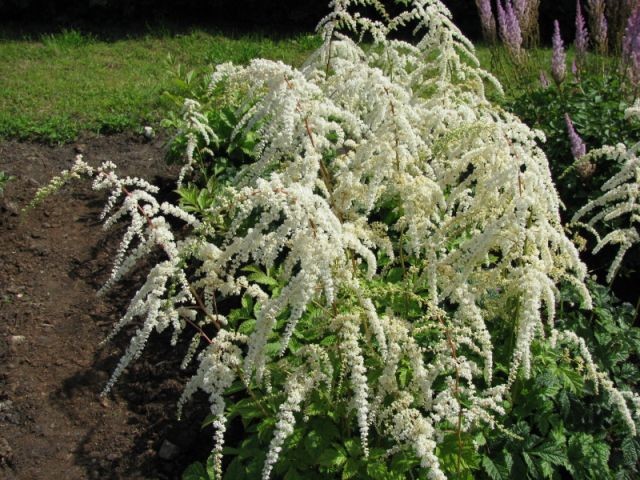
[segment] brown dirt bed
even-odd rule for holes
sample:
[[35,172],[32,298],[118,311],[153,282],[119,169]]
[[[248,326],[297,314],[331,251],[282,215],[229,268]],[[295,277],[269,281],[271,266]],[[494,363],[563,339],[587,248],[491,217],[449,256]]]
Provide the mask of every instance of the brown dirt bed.
[[136,136],[123,135],[88,137],[73,145],[53,147],[30,143],[0,142],[0,169],[17,178],[8,184],[0,204],[0,479],[38,480],[43,479],[177,479],[187,463],[204,456],[210,447],[210,437],[198,427],[206,412],[202,404],[193,405],[185,420],[178,422],[175,417],[175,405],[188,374],[179,371],[180,354],[169,353],[168,342],[153,338],[142,358],[129,368],[108,397],[102,399],[99,395],[128,342],[126,332],[104,346],[99,345],[121,313],[144,272],[106,297],[97,297],[96,292],[110,271],[109,259],[117,247],[118,238],[104,233],[98,220],[104,197],[91,191],[88,182],[79,182],[65,188],[36,209],[22,216],[18,210],[31,199],[36,189],[60,171],[70,166],[76,153],[81,152],[92,166],[110,158],[119,166],[121,172],[161,182],[175,172],[163,162],[162,139],[146,142]]

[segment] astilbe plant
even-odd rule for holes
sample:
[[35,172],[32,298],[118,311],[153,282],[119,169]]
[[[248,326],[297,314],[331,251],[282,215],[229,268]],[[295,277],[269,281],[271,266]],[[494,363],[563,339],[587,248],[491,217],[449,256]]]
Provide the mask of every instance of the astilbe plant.
[[566,54],[560,31],[559,23],[556,19],[554,22],[554,32],[552,40],[553,47],[552,64],[552,76],[557,86],[560,86],[566,78]]
[[620,53],[623,47],[623,39],[629,19],[633,12],[640,4],[639,0],[606,0],[606,9],[608,21],[608,26],[610,42],[615,49],[615,53]]
[[580,0],[577,0],[576,5],[575,29],[576,31],[574,43],[578,70],[584,66],[586,59],[587,49],[588,51],[589,37],[586,25],[586,21],[583,14]]
[[502,0],[497,0],[498,21],[500,36],[510,55],[517,62],[523,61],[523,36],[521,27],[516,10],[511,0],[506,0],[503,5]]
[[540,0],[514,0],[514,5],[517,17],[522,33],[524,44],[528,47],[536,46],[539,40],[539,16]]
[[608,50],[608,24],[605,12],[606,8],[606,4],[605,0],[587,0],[589,15],[589,20],[592,36],[597,52],[601,54],[606,54]]
[[640,83],[640,5],[638,5],[629,17],[622,41],[622,65],[627,77],[637,92],[637,88]]
[[[559,202],[543,152],[536,145],[537,133],[484,99],[484,84],[493,78],[479,68],[472,46],[451,22],[450,14],[438,0],[416,0],[401,14],[390,19],[377,2],[332,1],[330,13],[318,27],[325,41],[300,69],[269,60],[254,60],[246,66],[219,65],[213,74],[207,101],[185,103],[183,136],[188,139],[180,182],[195,181],[198,165],[216,161],[211,155],[221,138],[211,127],[204,103],[233,106],[239,119],[230,136],[254,135],[258,140],[249,163],[242,164],[200,213],[155,200],[155,187],[141,180],[117,177],[111,163],[94,170],[79,158],[73,172],[93,175],[95,188],[112,191],[104,213],[108,225],[130,218],[108,285],[121,278],[144,256],[157,249],[163,252],[113,333],[136,320],[140,325],[107,387],[107,392],[130,362],[140,355],[151,332],[173,329],[173,344],[181,334],[192,337],[186,360],[197,355],[198,368],[179,401],[181,409],[198,389],[208,393],[215,432],[214,463],[217,475],[221,474],[228,388],[241,383],[253,394],[282,395],[261,478],[269,478],[296,424],[302,421],[305,402],[319,392],[348,406],[346,420],[358,428],[364,457],[372,442],[393,452],[408,450],[431,479],[447,478],[436,447],[454,431],[461,449],[463,436],[483,426],[498,426],[512,382],[531,373],[532,343],[548,337],[584,358],[588,378],[606,391],[627,420],[632,416],[627,402],[638,402],[632,393],[621,393],[596,368],[579,336],[553,328],[558,283],[569,282],[580,291],[586,308],[591,302],[583,281],[586,271],[560,222]],[[514,340],[508,370],[494,374],[492,331],[509,328]],[[410,23],[424,34],[416,45],[391,38],[391,33]],[[238,325],[233,314],[238,300],[254,303],[253,318]],[[385,21],[370,20],[352,12],[353,3],[374,5]],[[375,44],[365,51],[346,34],[369,35]],[[392,270],[400,271],[400,279],[388,280]],[[179,237],[170,225],[183,223]],[[307,335],[311,320],[315,334]]]
[[485,41],[491,44],[495,44],[497,37],[496,23],[492,8],[491,0],[476,0],[476,4],[480,18],[483,37]]

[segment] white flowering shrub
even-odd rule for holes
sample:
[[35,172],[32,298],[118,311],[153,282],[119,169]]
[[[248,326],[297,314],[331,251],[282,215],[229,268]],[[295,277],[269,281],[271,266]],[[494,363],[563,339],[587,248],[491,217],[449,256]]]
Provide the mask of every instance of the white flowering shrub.
[[[195,358],[198,365],[179,402],[181,410],[198,389],[208,394],[215,437],[211,469],[215,478],[223,476],[223,450],[229,417],[242,416],[247,433],[239,454],[229,466],[225,478],[323,478],[336,474],[346,478],[468,478],[482,428],[499,428],[515,381],[531,375],[535,342],[561,345],[583,362],[585,379],[608,394],[631,432],[635,432],[633,413],[639,402],[634,393],[619,390],[594,364],[583,340],[573,332],[554,329],[559,284],[572,284],[587,309],[592,301],[583,282],[586,270],[559,220],[559,202],[543,152],[536,145],[536,132],[486,100],[483,86],[494,78],[479,68],[472,46],[454,25],[439,0],[411,0],[406,11],[391,19],[377,1],[336,0],[318,29],[325,41],[300,70],[274,61],[256,60],[245,66],[218,65],[203,99],[185,101],[183,128],[174,145],[182,145],[185,162],[177,181],[181,204],[159,203],[155,187],[143,180],[119,177],[110,163],[94,169],[78,158],[72,174],[90,174],[95,189],[111,192],[103,214],[106,226],[129,219],[106,290],[152,252],[162,253],[112,334],[135,322],[138,328],[104,392],[141,353],[152,332],[172,329],[174,346],[181,335],[191,337],[184,364]],[[415,45],[395,38],[394,32],[410,25],[423,36]],[[375,8],[381,20],[370,20],[356,13],[360,3]],[[313,472],[296,448],[319,452]],[[347,35],[373,40],[365,50]],[[229,153],[240,148],[246,156],[230,162]],[[495,348],[500,345],[501,367],[496,369]]]

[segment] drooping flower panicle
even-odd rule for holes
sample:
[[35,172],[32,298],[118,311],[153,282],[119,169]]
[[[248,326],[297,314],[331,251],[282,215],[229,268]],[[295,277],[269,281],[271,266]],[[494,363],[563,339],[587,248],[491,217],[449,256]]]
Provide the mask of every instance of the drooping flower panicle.
[[[594,255],[609,245],[619,245],[618,251],[608,270],[606,280],[611,284],[618,272],[624,257],[631,247],[640,242],[640,234],[637,229],[640,222],[640,160],[637,156],[640,143],[628,148],[622,143],[615,146],[607,146],[590,151],[587,155],[582,158],[582,162],[604,157],[614,160],[622,165],[620,171],[604,183],[601,188],[604,193],[599,197],[590,201],[574,214],[572,222],[585,226],[587,230],[596,235],[597,243],[593,250]],[[629,108],[626,113],[627,117],[640,117],[640,101],[636,101],[633,107]],[[608,229],[603,237],[599,234],[596,227],[600,227],[614,222],[615,227]],[[587,224],[583,223],[585,218],[588,218]]]

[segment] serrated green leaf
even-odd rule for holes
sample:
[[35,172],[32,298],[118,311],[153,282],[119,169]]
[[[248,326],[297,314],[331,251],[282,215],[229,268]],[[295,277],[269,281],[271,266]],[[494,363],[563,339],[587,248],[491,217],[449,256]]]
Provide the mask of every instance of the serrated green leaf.
[[539,476],[539,473],[536,464],[531,457],[528,452],[522,452],[522,457],[531,475],[535,477]]
[[366,467],[367,473],[372,480],[389,480],[390,476],[389,472],[385,464],[380,462],[370,461],[368,462]]
[[503,476],[495,463],[487,456],[482,456],[482,465],[485,471],[491,480],[503,480]]
[[256,321],[255,319],[247,319],[249,320],[244,320],[238,327],[237,331],[242,334],[247,335],[251,334],[255,329]]
[[547,442],[535,448],[535,450],[531,451],[531,455],[538,457],[540,459],[553,465],[563,465],[567,462],[566,452],[564,446],[551,442]]

